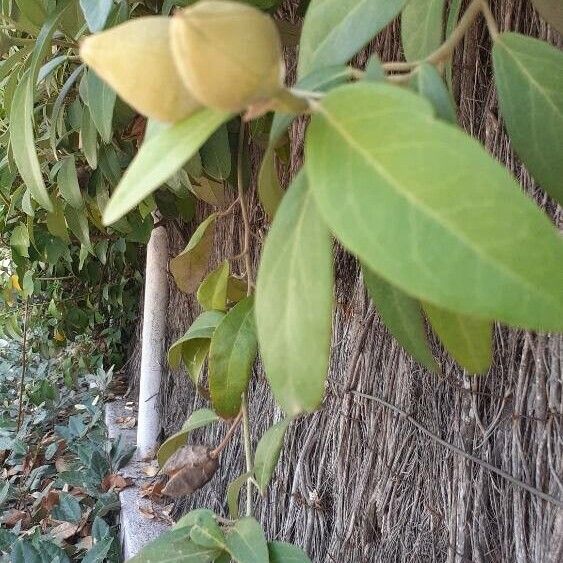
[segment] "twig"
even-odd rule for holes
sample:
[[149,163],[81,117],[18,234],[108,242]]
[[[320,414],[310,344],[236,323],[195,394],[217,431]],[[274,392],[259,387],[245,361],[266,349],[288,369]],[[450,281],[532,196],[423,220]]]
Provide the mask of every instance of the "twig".
[[[243,438],[245,455],[246,467],[247,472],[249,473],[253,471],[251,444],[251,440],[249,422],[247,402],[247,394],[243,392],[241,412],[242,410],[243,432]],[[246,515],[247,517],[252,515],[252,477],[249,477],[247,481],[246,508]]]
[[209,455],[213,458],[217,458],[221,452],[228,444],[234,432],[240,424],[242,417],[243,411],[241,410],[229,428],[225,436],[218,446],[211,451]]
[[17,433],[20,430],[23,417],[23,401],[24,383],[27,365],[27,333],[28,315],[29,295],[25,300],[24,317],[23,335],[22,348],[22,367],[19,388],[19,401],[17,425]]
[[444,440],[423,426],[404,410],[376,396],[363,393],[352,390],[349,392],[357,396],[374,401],[386,407],[407,420],[421,432],[429,438],[450,450],[475,463],[506,480],[515,486],[521,488],[538,497],[559,507],[563,507],[563,500],[560,500],[551,495],[540,490],[517,479],[503,470],[498,468],[483,460],[466,452],[460,448]]

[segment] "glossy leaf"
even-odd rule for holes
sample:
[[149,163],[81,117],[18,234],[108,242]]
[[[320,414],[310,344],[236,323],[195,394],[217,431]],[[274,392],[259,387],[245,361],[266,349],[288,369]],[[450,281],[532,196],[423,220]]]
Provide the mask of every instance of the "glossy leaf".
[[292,544],[276,541],[274,542],[268,542],[269,563],[311,563],[311,561],[304,551]]
[[440,74],[434,65],[428,63],[424,63],[417,66],[414,72],[411,82],[412,87],[422,96],[428,99],[434,108],[438,118],[451,123],[457,123],[457,118],[453,99]]
[[532,0],[533,5],[547,22],[560,33],[563,34],[563,3],[559,0]]
[[197,291],[197,300],[204,310],[215,310],[226,311],[227,307],[227,298],[230,269],[228,261],[224,261],[219,267],[210,273],[202,282]]
[[192,236],[185,249],[178,255],[174,258],[170,260],[170,270],[179,289],[186,293],[191,293],[196,290],[203,277],[206,270],[213,242],[216,215],[212,214],[200,224]]
[[268,549],[264,533],[260,525],[254,518],[246,517],[236,521],[234,525],[228,533],[226,539],[229,552],[234,560],[239,563],[263,563],[268,561]]
[[522,191],[505,169],[486,153],[482,146],[455,127],[434,118],[427,102],[407,90],[385,84],[364,82],[332,91],[324,99],[310,125],[306,145],[306,159],[309,181],[322,215],[338,238],[372,270],[410,295],[452,311],[533,329],[558,330],[563,327],[563,287],[560,265],[563,261],[563,243],[557,231],[545,216]]
[[263,495],[271,479],[277,465],[282,447],[286,431],[292,418],[287,418],[271,426],[264,434],[258,443],[255,454],[254,470],[256,481]]
[[240,410],[242,394],[247,388],[257,351],[257,341],[254,314],[254,298],[250,296],[238,303],[226,314],[217,327],[212,337],[209,355],[209,387],[212,403],[215,410],[221,417],[228,418],[236,416]]
[[91,32],[97,32],[103,29],[113,6],[113,0],[80,0],[80,5],[86,21]]
[[554,198],[563,204],[563,160],[561,146],[563,135],[563,51],[542,41],[514,33],[503,33],[496,39],[493,49],[493,58],[496,84],[498,89],[500,110],[514,148],[538,183]]
[[210,409],[204,408],[195,411],[190,415],[182,427],[182,429],[165,440],[158,450],[157,456],[158,464],[162,467],[169,457],[180,447],[186,444],[189,433],[194,430],[211,424],[220,420],[218,416]]
[[33,197],[40,205],[49,211],[52,211],[52,207],[42,174],[35,147],[35,140],[32,123],[33,105],[33,96],[30,81],[32,77],[29,70],[27,71],[16,88],[10,112],[10,139],[14,160],[23,181],[30,190]]
[[111,224],[133,208],[155,190],[188,161],[217,127],[228,118],[228,114],[208,109],[204,109],[173,125],[160,131],[143,144],[137,155],[128,168],[104,212],[104,224]]
[[428,344],[421,307],[418,301],[392,285],[366,267],[362,268],[363,277],[368,293],[377,309],[381,319],[390,332],[407,352],[417,361],[431,371],[437,371],[437,366]]
[[277,213],[265,243],[257,280],[256,299],[256,316],[260,350],[266,373],[276,399],[289,416],[316,410],[322,401],[327,373],[331,335],[333,291],[332,241],[328,230],[320,216],[303,172],[301,172],[287,192]]
[[112,121],[113,123],[113,115],[116,99],[116,92],[100,79],[97,74],[90,69],[87,73],[88,103],[91,117],[102,139],[106,144],[111,142],[113,134]]
[[302,77],[319,68],[346,62],[365,46],[376,34],[385,27],[398,15],[405,4],[407,0],[311,0],[304,20],[299,51],[298,76]]
[[67,202],[70,205],[76,209],[81,209],[84,205],[78,179],[74,156],[70,156],[63,160],[57,176],[58,187],[61,195]]
[[407,61],[418,61],[424,59],[441,45],[443,38],[443,24],[445,0],[409,0],[404,9],[401,16],[401,35],[404,54]]
[[218,311],[205,311],[196,319],[183,336],[170,347],[168,354],[168,362],[172,369],[178,369],[181,359],[186,366],[188,373],[193,381],[197,385],[201,369],[205,360],[209,348],[210,340],[216,328],[223,318],[225,313]]
[[489,369],[492,359],[492,322],[456,314],[425,303],[423,307],[432,327],[452,357],[464,368],[471,373],[484,373]]
[[164,533],[155,540],[146,545],[138,554],[129,560],[129,563],[153,563],[157,561],[160,563],[178,563],[179,560],[183,563],[207,563],[215,560],[222,553],[218,549],[201,546],[190,541],[190,527],[182,527]]

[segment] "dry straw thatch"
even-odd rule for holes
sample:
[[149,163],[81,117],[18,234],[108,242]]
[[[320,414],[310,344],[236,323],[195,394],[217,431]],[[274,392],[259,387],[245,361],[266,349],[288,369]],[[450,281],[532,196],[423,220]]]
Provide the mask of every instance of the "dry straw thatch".
[[[534,488],[563,500],[563,338],[500,328],[496,330],[494,368],[484,377],[468,377],[437,349],[445,377],[433,376],[411,361],[384,329],[367,299],[356,262],[340,249],[335,256],[337,279],[332,362],[324,407],[313,415],[299,420],[290,427],[279,467],[266,497],[255,501],[254,508],[269,537],[293,542],[303,547],[315,562],[425,561],[474,562],[558,562],[563,560],[563,508],[514,484],[482,464],[469,460],[463,451]],[[526,189],[558,224],[562,225],[562,212],[538,190],[515,157],[499,121],[490,63],[490,41],[483,22],[478,22],[456,52],[454,64],[455,90],[462,125],[485,144],[492,154],[508,166]],[[202,506],[225,512],[225,485],[244,471],[242,445],[235,439],[223,454],[219,471],[207,487],[180,504],[182,510]],[[164,378],[160,401],[167,435],[177,430],[192,410],[205,404],[181,371]],[[542,22],[527,0],[498,0],[491,5],[501,27],[546,39],[561,46],[561,39]],[[249,399],[254,442],[281,414],[271,399],[262,372],[257,368]],[[172,280],[166,347],[181,335],[200,311],[194,298],[179,293]],[[236,214],[218,224],[214,261],[239,253],[241,218]],[[374,41],[368,52],[377,52],[383,60],[398,59],[398,24],[394,24]],[[183,248],[191,231],[173,224],[169,229],[172,256]],[[303,123],[295,123],[292,132],[292,173],[300,164]],[[217,443],[225,431],[224,425],[192,434],[193,442]],[[253,234],[262,239],[268,226],[259,206],[251,210]],[[285,2],[278,16],[295,21],[293,2]],[[294,66],[295,53],[288,53],[289,65]],[[424,434],[413,420],[435,436]],[[388,406],[366,396],[384,399]],[[389,405],[402,409],[399,415]],[[358,59],[365,62],[367,51]]]

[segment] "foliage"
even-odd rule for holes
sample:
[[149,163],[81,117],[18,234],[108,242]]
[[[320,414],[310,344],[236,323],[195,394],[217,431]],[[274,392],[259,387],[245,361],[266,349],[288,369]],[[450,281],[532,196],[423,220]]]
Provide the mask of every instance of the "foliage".
[[[190,513],[182,526],[147,548],[137,561],[166,557],[197,561],[234,559],[241,562],[307,560],[292,547],[268,544],[252,515],[253,486],[262,492],[273,474],[288,426],[294,418],[319,408],[324,397],[330,353],[334,274],[331,261],[334,239],[361,261],[366,286],[384,323],[415,360],[432,370],[440,370],[426,341],[430,330],[469,373],[486,372],[492,359],[492,323],[497,322],[534,330],[563,330],[563,241],[549,219],[520,189],[515,179],[458,125],[450,90],[452,52],[478,17],[484,16],[493,43],[492,56],[500,110],[515,149],[541,187],[553,198],[562,200],[560,139],[563,133],[563,54],[551,45],[509,32],[501,33],[485,0],[472,0],[461,13],[461,3],[440,0],[304,1],[305,16],[299,40],[298,83],[285,88],[280,46],[296,43],[289,33],[279,33],[267,13],[277,2],[212,0],[152,3],[52,1],[34,3],[35,9],[3,13],[10,42],[3,93],[7,108],[1,188],[7,205],[2,215],[22,281],[38,268],[51,272],[60,261],[77,276],[99,256],[93,234],[113,246],[145,241],[152,225],[151,212],[158,209],[163,217],[191,220],[195,198],[215,208],[196,230],[184,251],[170,261],[170,270],[180,290],[196,294],[204,312],[168,352],[172,367],[183,362],[198,391],[210,399],[213,414],[201,413],[163,445],[158,460],[167,468],[192,429],[222,417],[234,421],[224,440],[216,448],[183,446],[191,458],[184,468],[175,465],[170,475],[204,476],[242,421],[247,472],[229,486],[228,499],[233,519],[224,522],[208,511]],[[245,397],[256,356],[256,340],[267,380],[287,417],[265,434],[253,456]],[[272,222],[254,282],[250,250],[256,244],[249,225],[248,139],[266,145],[257,188],[260,201]],[[373,57],[364,70],[346,63],[400,13],[404,60],[381,62]],[[239,205],[242,219],[241,252],[210,273],[207,267],[216,224]],[[276,171],[288,154],[286,130],[297,115],[308,115],[303,168],[285,193]],[[547,0],[537,8],[557,29],[561,13]],[[246,514],[238,518],[238,494],[243,483],[247,482]],[[84,17],[90,31],[105,30],[84,40],[79,53],[77,40],[87,32]],[[208,358],[209,390],[200,375]],[[145,29],[153,40],[140,43]]]

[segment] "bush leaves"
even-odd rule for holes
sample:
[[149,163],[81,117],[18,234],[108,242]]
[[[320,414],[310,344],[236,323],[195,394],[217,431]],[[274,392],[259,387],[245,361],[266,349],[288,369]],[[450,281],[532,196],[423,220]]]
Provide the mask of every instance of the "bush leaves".
[[409,61],[419,61],[424,59],[441,45],[443,37],[443,24],[444,0],[409,0],[401,16],[401,36],[405,58]]
[[554,198],[563,204],[563,159],[561,151],[561,144],[563,137],[563,53],[558,49],[542,41],[514,33],[503,33],[496,39],[493,49],[493,58],[496,84],[498,89],[500,109],[515,150],[522,159],[538,183]]
[[217,127],[227,119],[228,115],[224,113],[209,109],[204,109],[173,125],[162,129],[142,145],[134,160],[132,161],[104,211],[103,218],[104,224],[108,225],[116,221],[133,208],[161,185],[190,159]]
[[268,561],[268,548],[264,534],[260,525],[254,518],[248,517],[237,520],[229,532],[226,538],[228,550],[234,560],[241,563],[263,563]]
[[405,4],[407,0],[311,0],[304,21],[300,44],[298,67],[298,74],[300,78],[319,68],[344,63],[350,59],[380,31],[398,15]]
[[563,327],[563,288],[560,265],[563,261],[563,244],[556,230],[507,173],[480,145],[456,128],[433,118],[430,105],[407,90],[379,83],[359,83],[337,89],[326,96],[312,120],[307,136],[306,161],[310,184],[323,217],[339,239],[371,269],[410,295],[452,311],[533,329],[558,330]]
[[250,296],[238,303],[226,314],[217,327],[211,340],[209,355],[209,388],[214,409],[221,417],[228,418],[236,416],[240,409],[242,393],[246,390],[257,351],[257,344],[254,313],[254,298]]
[[263,495],[271,479],[276,466],[278,462],[284,439],[285,433],[292,418],[286,418],[268,429],[261,438],[257,446],[255,454],[254,472],[256,481]]
[[332,246],[329,232],[319,214],[302,171],[295,180],[282,201],[265,243],[257,281],[256,300],[256,316],[261,355],[265,366],[266,374],[276,399],[287,414],[291,416],[315,410],[320,404],[324,395],[324,386],[327,373],[331,335],[333,289]]

